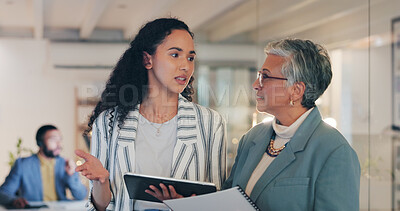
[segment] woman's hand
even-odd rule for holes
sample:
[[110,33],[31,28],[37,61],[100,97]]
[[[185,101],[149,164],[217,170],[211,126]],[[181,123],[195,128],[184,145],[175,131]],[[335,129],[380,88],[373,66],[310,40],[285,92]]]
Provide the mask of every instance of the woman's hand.
[[78,156],[84,159],[85,163],[79,166],[74,171],[79,172],[84,176],[90,180],[98,181],[102,184],[109,180],[109,172],[105,169],[100,161],[95,157],[90,154],[85,152],[81,150],[76,150],[75,153]]
[[[177,193],[173,186],[171,185],[168,186],[168,188],[162,183],[160,183],[159,186],[161,187],[161,191],[156,187],[152,185],[151,185],[148,187],[152,190],[146,189],[145,192],[153,196],[161,201],[169,199],[183,198],[183,196]],[[169,191],[168,189],[169,187]]]
[[86,153],[81,150],[75,150],[75,154],[85,160],[85,163],[77,167],[75,171],[79,172],[88,179],[93,181],[93,188],[91,194],[92,196],[91,201],[96,209],[97,210],[105,210],[109,204],[111,200],[111,192],[109,182],[109,172],[105,169],[100,161],[95,157],[88,153]]

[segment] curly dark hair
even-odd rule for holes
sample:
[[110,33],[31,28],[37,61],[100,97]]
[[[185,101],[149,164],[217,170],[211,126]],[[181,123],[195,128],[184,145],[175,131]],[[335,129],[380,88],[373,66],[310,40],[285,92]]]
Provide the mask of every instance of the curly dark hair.
[[[104,111],[109,109],[118,110],[118,127],[121,128],[128,113],[135,108],[137,104],[140,104],[147,95],[148,91],[148,73],[143,63],[143,53],[146,52],[150,55],[154,55],[157,48],[173,30],[186,30],[191,36],[193,39],[193,34],[185,23],[175,18],[159,18],[144,25],[130,44],[130,46],[124,53],[119,60],[109,78],[100,100],[97,104],[89,120],[88,127],[83,134],[86,135],[92,130],[92,126],[96,118]],[[194,91],[192,85],[194,79],[192,76],[187,86],[181,94],[191,102]]]

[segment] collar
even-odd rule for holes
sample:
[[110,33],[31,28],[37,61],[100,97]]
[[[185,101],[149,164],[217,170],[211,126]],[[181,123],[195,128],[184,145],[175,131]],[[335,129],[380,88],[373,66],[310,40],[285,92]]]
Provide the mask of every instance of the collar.
[[[177,129],[178,133],[177,134],[178,140],[187,141],[192,140],[190,141],[194,141],[197,139],[196,126],[197,121],[196,120],[195,109],[193,103],[189,101],[184,97],[180,94],[178,98],[178,108],[177,117]],[[124,124],[118,133],[118,139],[122,141],[130,142],[131,141],[135,141],[136,138],[138,125],[140,104],[137,104],[133,110],[129,112],[125,120]]]
[[[293,152],[302,151],[313,133],[322,120],[318,107],[314,107],[305,119],[300,125],[294,133],[292,137],[290,142],[288,142],[288,147],[292,148]],[[257,130],[256,135],[251,141],[252,141],[254,145],[260,146],[264,147],[265,143],[265,137],[271,137],[273,131],[273,127],[271,122],[266,122],[268,123],[263,123],[256,126],[250,130]],[[261,150],[263,154],[265,150]]]
[[282,138],[284,139],[288,139],[292,138],[295,133],[300,126],[308,116],[314,108],[311,108],[304,113],[293,123],[289,126],[284,126],[277,123],[277,120],[275,116],[272,122],[272,126],[277,136]]

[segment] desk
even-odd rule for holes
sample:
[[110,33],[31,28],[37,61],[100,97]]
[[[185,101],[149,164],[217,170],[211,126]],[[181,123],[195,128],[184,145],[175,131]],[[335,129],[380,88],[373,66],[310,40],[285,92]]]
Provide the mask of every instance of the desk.
[[[41,210],[50,211],[57,211],[61,210],[70,211],[85,211],[85,203],[88,201],[84,200],[81,200],[83,201],[61,201],[41,202],[29,202],[30,205],[38,205],[45,204],[49,207],[47,208],[33,209],[11,209],[9,210],[16,211],[39,211],[37,210],[43,211]],[[6,209],[2,206],[0,206],[0,211],[5,211],[8,209]]]

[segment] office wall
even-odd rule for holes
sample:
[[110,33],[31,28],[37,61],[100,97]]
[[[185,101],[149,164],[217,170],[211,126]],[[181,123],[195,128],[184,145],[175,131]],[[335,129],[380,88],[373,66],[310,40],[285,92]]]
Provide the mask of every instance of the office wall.
[[[38,128],[44,124],[54,124],[60,129],[63,135],[63,150],[62,155],[68,157],[72,157],[75,143],[75,118],[74,114],[75,110],[74,87],[76,86],[95,83],[95,81],[81,78],[79,71],[59,71],[53,68],[49,56],[49,42],[45,41],[14,39],[1,39],[0,44],[0,145],[0,181],[2,182],[9,170],[7,163],[9,159],[9,152],[16,152],[16,145],[18,137],[23,139],[23,146],[37,151],[37,147],[35,141],[35,134]],[[110,71],[100,71],[88,70],[84,74],[92,74],[98,79],[103,78],[104,81]]]

